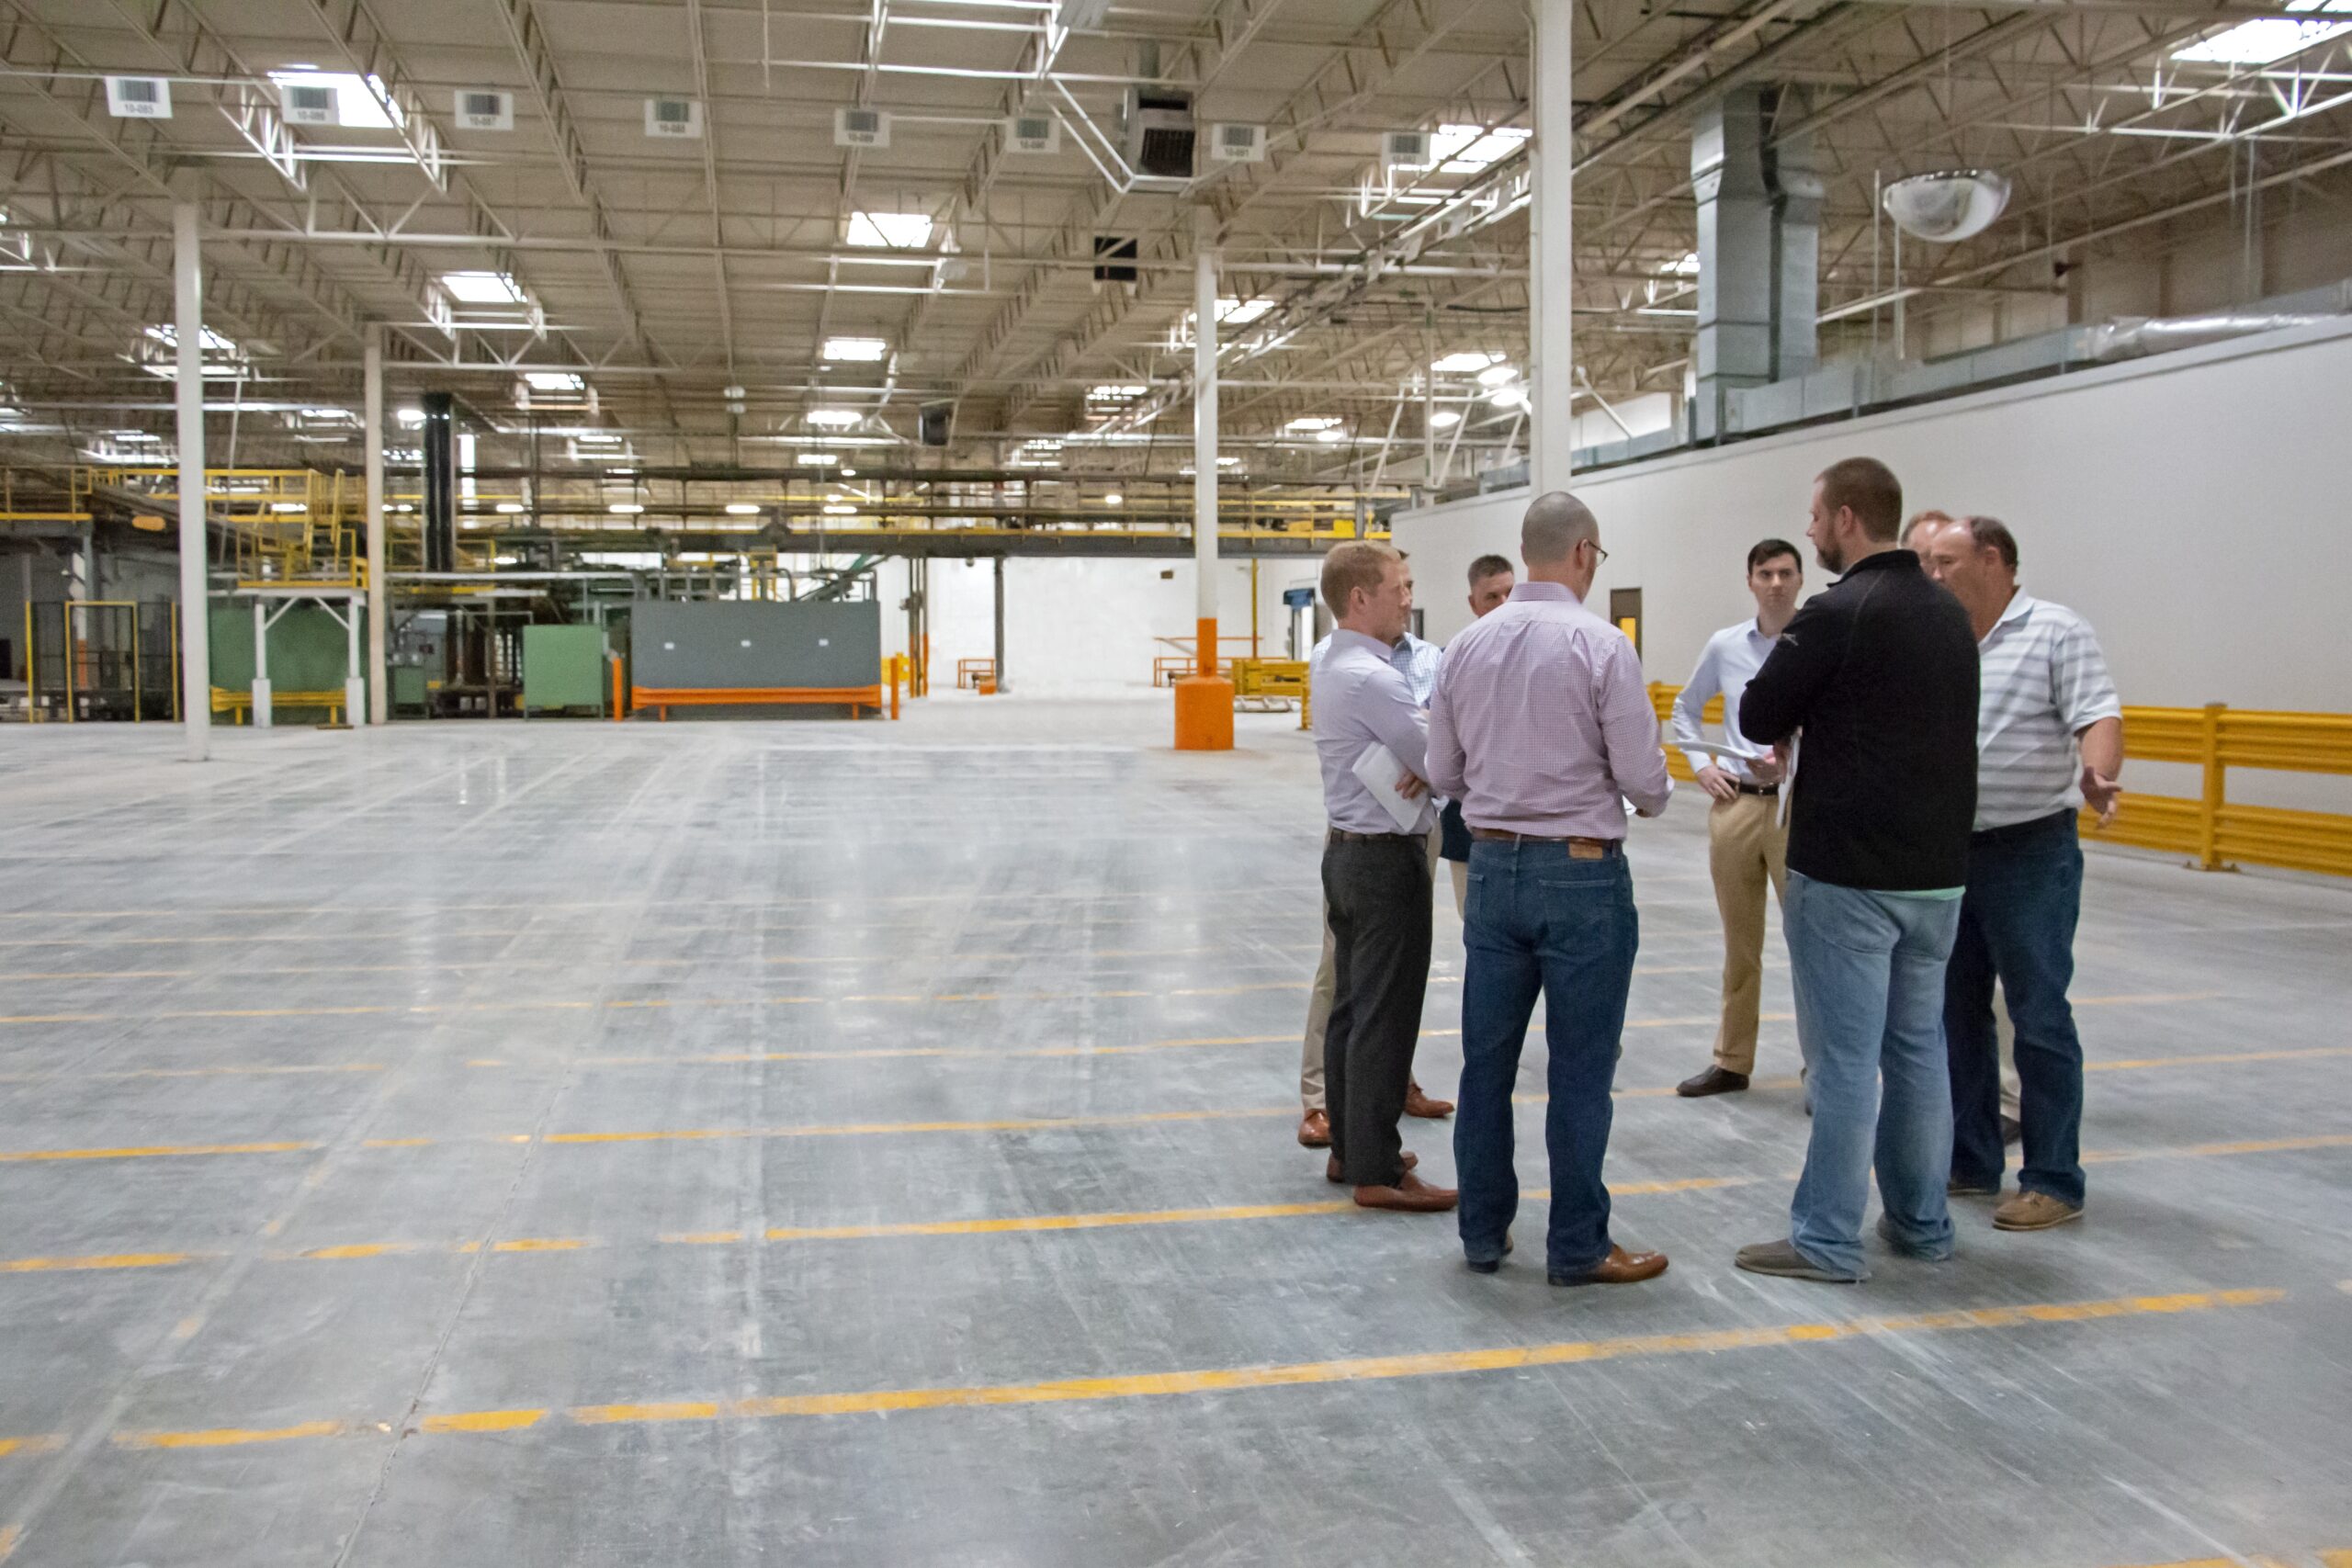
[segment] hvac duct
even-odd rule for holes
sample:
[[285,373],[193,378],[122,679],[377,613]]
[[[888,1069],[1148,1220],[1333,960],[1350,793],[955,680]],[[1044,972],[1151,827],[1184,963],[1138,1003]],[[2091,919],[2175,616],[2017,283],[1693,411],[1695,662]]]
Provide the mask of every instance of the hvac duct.
[[1803,103],[1790,90],[1745,86],[1703,110],[1692,141],[1692,183],[1696,201],[1699,263],[1692,434],[1704,443],[1724,434],[1724,393],[1807,373],[1817,365],[1818,229],[1823,188],[1810,137],[1793,138],[1777,148],[1768,145],[1769,128],[1783,102],[1801,115]]

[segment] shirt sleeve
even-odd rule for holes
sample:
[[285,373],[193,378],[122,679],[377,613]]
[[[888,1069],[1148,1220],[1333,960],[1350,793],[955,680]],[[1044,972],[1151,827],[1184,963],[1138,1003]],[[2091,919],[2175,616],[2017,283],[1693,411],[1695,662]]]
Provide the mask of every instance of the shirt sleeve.
[[1466,759],[1454,726],[1448,679],[1448,660],[1440,660],[1435,686],[1428,714],[1427,760],[1430,772],[1423,776],[1440,795],[1459,802],[1467,787],[1464,776]]
[[1743,690],[1739,705],[1739,728],[1745,739],[1760,745],[1772,746],[1800,729],[1816,698],[1836,672],[1848,631],[1835,613],[1816,599],[1799,610],[1780,637],[1757,674]]
[[2094,632],[2086,622],[2075,617],[2052,641],[2051,680],[2053,703],[2068,732],[2077,735],[2100,719],[2121,716],[2120,698]]
[[1678,694],[1672,705],[1671,721],[1673,737],[1678,746],[1686,749],[1686,759],[1694,773],[1710,766],[1720,766],[1714,758],[1703,751],[1687,750],[1693,743],[1703,739],[1703,713],[1706,704],[1721,691],[1721,644],[1717,638],[1709,639],[1687,683]]
[[1620,637],[1617,648],[1605,654],[1596,682],[1597,705],[1609,769],[1619,792],[1642,810],[1655,816],[1665,808],[1674,787],[1666,765],[1654,702],[1643,682],[1631,645]]
[[1376,738],[1415,775],[1430,783],[1428,748],[1430,721],[1429,711],[1419,706],[1405,678],[1391,667],[1384,665],[1367,673],[1361,697],[1361,715]]

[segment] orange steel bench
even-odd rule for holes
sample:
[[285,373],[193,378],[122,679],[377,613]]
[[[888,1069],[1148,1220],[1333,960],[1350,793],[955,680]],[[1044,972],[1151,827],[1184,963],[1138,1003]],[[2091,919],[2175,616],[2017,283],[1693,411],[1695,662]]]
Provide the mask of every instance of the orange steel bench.
[[883,688],[879,684],[861,687],[822,688],[730,688],[699,689],[633,687],[630,705],[634,709],[654,708],[661,721],[666,721],[671,706],[719,705],[847,705],[854,719],[866,707],[880,713],[884,704]]

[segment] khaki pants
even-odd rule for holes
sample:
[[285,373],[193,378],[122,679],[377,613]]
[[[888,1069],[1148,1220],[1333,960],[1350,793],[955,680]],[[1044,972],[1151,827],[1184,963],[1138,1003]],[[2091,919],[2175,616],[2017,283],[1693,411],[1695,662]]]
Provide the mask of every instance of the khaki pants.
[[1448,862],[1458,917],[1466,919],[1466,896],[1468,882],[1468,866],[1466,861]]
[[1722,985],[1721,1020],[1713,1055],[1718,1067],[1746,1076],[1753,1072],[1758,1036],[1768,886],[1776,897],[1785,896],[1786,829],[1776,824],[1778,798],[1743,793],[1729,801],[1714,801],[1709,814],[1710,868],[1724,935],[1725,956]]
[[[1329,1020],[1335,995],[1335,939],[1329,924],[1328,906],[1324,909],[1320,954],[1310,994],[1310,1002],[1303,1037],[1301,1080],[1302,1109],[1308,1111],[1327,1110],[1324,1058]],[[1438,861],[1441,843],[1440,830],[1433,827],[1430,832],[1428,851],[1432,875]],[[1456,872],[1457,900],[1467,883],[1464,875]]]

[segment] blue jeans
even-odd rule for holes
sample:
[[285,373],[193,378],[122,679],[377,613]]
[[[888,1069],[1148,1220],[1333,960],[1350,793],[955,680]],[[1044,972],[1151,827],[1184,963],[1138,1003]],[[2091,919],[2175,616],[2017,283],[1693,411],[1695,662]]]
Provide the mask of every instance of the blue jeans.
[[1460,1192],[1458,1222],[1465,1254],[1475,1263],[1498,1259],[1518,1205],[1511,1096],[1533,1006],[1539,993],[1545,998],[1549,1096],[1545,1132],[1553,1190],[1546,1248],[1547,1271],[1555,1275],[1584,1274],[1608,1258],[1610,1199],[1601,1173],[1612,1121],[1611,1089],[1639,932],[1629,868],[1621,852],[1596,859],[1575,859],[1566,845],[1477,840],[1471,847],[1464,919],[1466,961],[1463,1009],[1464,1066],[1453,1138]]
[[1944,1010],[1955,1122],[1951,1178],[1967,1185],[1998,1188],[2006,1162],[1999,1122],[1996,1046],[1990,995],[1998,976],[2015,1029],[2022,1122],[2020,1187],[2079,1208],[2086,1189],[2078,1149],[2084,1091],[2083,1054],[2067,998],[2084,866],[2075,813],[2068,809],[2031,822],[1974,834],[1969,849],[1967,890],[1946,982]]
[[1873,1164],[1895,1244],[1910,1256],[1949,1258],[1954,1240],[1946,1198],[1952,1134],[1950,1080],[1942,1033],[1945,972],[1962,902],[1872,892],[1813,879],[1790,870],[1783,915],[1799,1032],[1814,1111],[1805,1165],[1792,1205],[1792,1241],[1815,1266],[1854,1280],[1868,1278],[1860,1238]]

